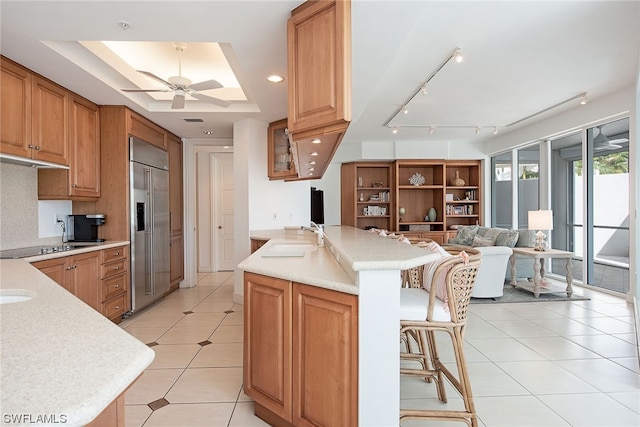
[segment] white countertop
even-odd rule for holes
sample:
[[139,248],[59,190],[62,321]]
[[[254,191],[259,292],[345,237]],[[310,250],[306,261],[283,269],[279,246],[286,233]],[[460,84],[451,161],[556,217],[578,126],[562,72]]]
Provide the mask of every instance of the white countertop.
[[107,242],[93,243],[85,243],[87,244],[72,242],[75,248],[70,250],[22,258],[28,262],[33,262],[62,257],[105,249],[126,245],[129,245],[130,241],[105,241]]
[[353,294],[359,294],[356,275],[358,271],[375,270],[403,270],[427,263],[440,256],[434,252],[404,243],[388,237],[382,237],[376,234],[348,226],[330,226],[325,228],[325,247],[305,253],[303,257],[264,257],[273,245],[292,242],[309,243],[316,243],[316,235],[307,231],[301,236],[290,230],[269,230],[251,231],[250,238],[270,239],[264,246],[239,264],[238,268],[242,270]]
[[32,418],[57,415],[58,426],[63,415],[66,419],[65,426],[82,426],[93,420],[135,380],[153,360],[156,353],[64,289],[23,259],[0,260],[0,294],[11,294],[17,289],[33,297],[28,301],[0,305],[0,381],[2,385],[0,404],[3,425],[8,424],[6,415],[28,414]]

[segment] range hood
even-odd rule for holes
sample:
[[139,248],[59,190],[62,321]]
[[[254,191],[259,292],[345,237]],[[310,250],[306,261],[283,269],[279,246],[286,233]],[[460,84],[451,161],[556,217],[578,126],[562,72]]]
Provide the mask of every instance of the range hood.
[[15,164],[37,168],[58,169],[69,169],[68,166],[44,161],[31,159],[12,155],[4,153],[0,153],[0,163],[8,163]]

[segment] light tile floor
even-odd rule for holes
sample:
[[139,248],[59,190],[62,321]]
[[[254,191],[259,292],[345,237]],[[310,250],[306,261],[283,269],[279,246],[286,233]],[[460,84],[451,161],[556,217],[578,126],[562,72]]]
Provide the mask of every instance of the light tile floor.
[[[640,372],[636,350],[632,308],[620,298],[579,288],[575,291],[591,297],[590,301],[499,304],[472,304],[466,335],[465,350],[480,427],[592,426],[603,427],[640,426]],[[178,426],[183,427],[250,427],[267,425],[253,415],[253,403],[242,391],[242,306],[232,303],[233,272],[200,274],[196,288],[178,290],[150,308],[122,322],[120,327],[154,348],[156,359],[126,394],[126,427]],[[447,385],[449,403],[445,405],[437,400],[434,387],[418,378],[401,377],[401,408],[462,408],[462,402],[453,387]],[[446,335],[438,338],[442,359],[449,363],[453,361],[451,347]],[[406,421],[401,426],[441,426],[443,422]],[[457,422],[443,425],[464,425]]]

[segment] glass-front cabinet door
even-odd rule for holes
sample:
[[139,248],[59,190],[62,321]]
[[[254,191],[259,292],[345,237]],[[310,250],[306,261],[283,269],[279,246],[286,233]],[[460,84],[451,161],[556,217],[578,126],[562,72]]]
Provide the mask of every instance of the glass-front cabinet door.
[[294,163],[290,144],[287,133],[287,119],[283,119],[275,122],[270,123],[268,130],[268,176],[270,180],[289,179],[294,179],[298,178],[296,168]]

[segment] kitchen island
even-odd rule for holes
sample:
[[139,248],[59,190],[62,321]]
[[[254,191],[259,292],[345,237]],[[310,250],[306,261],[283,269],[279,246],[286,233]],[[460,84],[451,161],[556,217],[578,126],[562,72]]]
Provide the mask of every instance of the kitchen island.
[[433,252],[348,226],[325,227],[325,247],[318,247],[315,233],[276,235],[237,267],[244,271],[245,325],[244,373],[245,392],[256,401],[256,414],[275,426],[323,425],[395,426],[399,425],[399,314],[401,271],[430,262],[440,256]]
[[[1,392],[0,403],[3,425],[23,425],[27,424],[79,426],[90,425],[124,426],[124,393],[154,359],[153,351],[67,291],[23,259],[0,260],[0,296],[3,300],[0,310],[0,371]],[[6,303],[11,298],[24,301]]]

